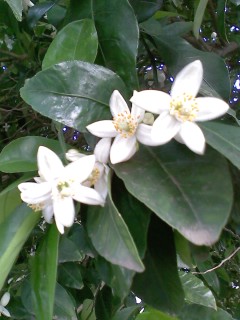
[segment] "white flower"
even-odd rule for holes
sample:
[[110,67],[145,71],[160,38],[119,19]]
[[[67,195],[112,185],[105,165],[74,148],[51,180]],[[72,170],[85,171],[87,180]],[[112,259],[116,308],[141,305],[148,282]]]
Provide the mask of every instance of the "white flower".
[[10,296],[9,292],[5,292],[0,301],[0,317],[1,315],[2,314],[7,317],[11,317],[10,313],[9,312],[5,307],[9,302],[10,300]]
[[22,0],[23,9],[25,12],[29,9],[27,8],[30,7],[34,6],[34,2],[33,4],[30,0]]
[[[92,172],[88,178],[83,184],[87,186],[90,186],[94,185],[95,190],[101,195],[103,199],[107,199],[106,198],[108,191],[108,178],[109,168],[107,164],[109,160],[109,156],[111,144],[111,138],[102,138],[96,145],[94,150],[94,154],[96,158],[95,165]],[[66,158],[70,161],[75,161],[87,155],[81,153],[74,149],[70,149],[66,154]]]
[[110,109],[114,120],[105,120],[96,122],[91,124],[86,127],[93,135],[104,138],[115,138],[111,147],[110,152],[110,159],[113,164],[129,160],[135,153],[138,148],[138,141],[144,144],[150,145],[154,144],[150,136],[150,132],[145,124],[140,124],[144,117],[145,110],[136,106],[134,103],[132,106],[131,113],[125,101],[119,92],[116,89],[112,94],[110,100]]
[[21,183],[18,187],[21,192],[21,196],[22,200],[30,205],[33,209],[38,211],[41,210],[45,219],[50,224],[54,215],[57,227],[60,233],[64,233],[64,227],[70,227],[74,221],[75,213],[74,200],[87,204],[94,205],[104,205],[104,201],[97,191],[91,188],[82,185],[82,182],[88,178],[92,171],[95,164],[95,156],[92,155],[84,157],[64,167],[59,157],[52,151],[46,147],[40,146],[38,150],[37,158],[38,162],[39,176],[35,178],[36,183],[32,182]]
[[196,60],[186,66],[178,73],[172,86],[170,95],[161,91],[151,90],[147,90],[139,92],[134,92],[134,96],[129,100],[142,108],[156,114],[160,114],[153,124],[151,132],[152,139],[160,144],[170,141],[173,137],[178,141],[184,144],[193,151],[199,154],[203,154],[205,147],[205,139],[201,130],[195,121],[204,121],[216,118],[226,113],[229,107],[227,103],[220,99],[212,97],[203,97],[195,98],[199,90],[203,77],[203,68],[200,61]]

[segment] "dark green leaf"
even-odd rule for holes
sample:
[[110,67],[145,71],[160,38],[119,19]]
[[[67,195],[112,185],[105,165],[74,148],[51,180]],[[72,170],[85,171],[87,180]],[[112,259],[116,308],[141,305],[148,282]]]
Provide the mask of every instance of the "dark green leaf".
[[37,170],[37,152],[40,145],[45,146],[49,148],[60,155],[62,152],[60,145],[58,141],[41,137],[27,136],[29,137],[24,137],[14,140],[4,147],[0,155],[0,171],[11,173],[16,172],[25,172]]
[[131,0],[129,1],[134,10],[139,22],[145,21],[146,20],[150,18],[155,12],[161,8],[163,1],[164,0]]
[[59,63],[63,61],[80,60],[88,62],[94,62],[97,53],[98,43],[97,35],[95,27],[93,21],[89,19],[84,20],[76,21],[69,24],[58,33],[50,45],[45,56],[42,64],[42,68],[45,69],[55,64]]
[[0,232],[1,236],[0,247],[0,268],[1,272],[0,283],[0,291],[19,253],[32,230],[36,224],[40,217],[40,214],[34,212],[24,204],[14,210],[0,225]]
[[141,146],[137,154],[130,161],[113,166],[117,174],[124,182],[129,192],[146,205],[162,219],[176,229],[189,240],[194,243],[199,245],[204,244],[208,245],[217,241],[222,229],[226,223],[230,213],[233,197],[232,184],[227,163],[225,159],[218,153],[209,147],[204,156],[199,156],[190,151],[184,146],[175,142],[172,142],[160,147],[152,148]]
[[16,209],[16,207],[20,205],[22,201],[21,201],[19,189],[15,188],[3,194],[0,194],[0,224],[6,219],[8,215],[12,213],[12,211]]
[[[56,284],[55,302],[54,309],[54,314],[55,318],[60,320],[60,319],[64,320],[66,319],[77,320],[76,311],[75,313],[76,304],[72,297],[62,286],[57,283]],[[51,319],[53,318],[49,318],[49,320]]]
[[[113,309],[114,305],[114,297],[112,296],[112,292],[110,288],[106,286],[104,286],[100,291],[99,289],[97,296],[96,295],[95,308],[95,312],[97,319],[112,320],[112,315],[114,311]],[[121,304],[121,302],[118,298],[118,302],[117,304],[119,308]]]
[[[136,315],[137,314],[139,310],[139,306],[135,306],[131,307],[128,307],[121,310],[116,313],[112,319],[113,320],[132,320],[134,315]],[[152,318],[151,320],[153,320]]]
[[93,122],[100,120],[111,119],[111,114],[109,108],[109,100],[113,90],[117,89],[124,95],[125,87],[122,81],[116,74],[109,70],[100,66],[79,61],[62,62],[41,72],[34,77],[26,82],[25,86],[21,90],[21,95],[24,100],[40,113],[54,120],[79,130],[80,131],[86,131],[85,126]]
[[28,12],[28,17],[27,17],[30,28],[33,28],[37,23],[40,18],[49,10],[55,5],[55,3],[50,1],[51,2],[46,2],[37,4],[30,8]]
[[178,274],[175,249],[173,236],[171,228],[169,227],[157,217],[153,215],[150,225],[148,235],[148,248],[144,260],[146,270],[140,274],[136,274],[133,283],[133,292],[146,303],[151,306],[162,311],[167,312],[174,313],[182,307],[184,295],[179,278]]
[[[79,290],[83,288],[84,284],[83,283],[81,274],[80,270],[79,265],[76,264],[71,262],[67,262],[69,263],[64,263],[59,266],[58,271],[58,281],[63,285],[72,288],[79,289]],[[70,247],[69,250],[71,250]]]
[[20,21],[22,20],[22,14],[23,6],[22,1],[16,0],[5,0],[8,4],[12,10],[17,20]]
[[184,320],[197,320],[201,319],[208,320],[234,320],[230,314],[220,308],[216,311],[211,308],[209,308],[197,305],[185,305],[184,309],[183,310],[179,315],[179,319]]
[[59,233],[57,229],[55,223],[49,227],[48,231],[36,252],[32,262],[31,275],[32,292],[33,304],[37,320],[48,320],[52,319],[53,315],[54,302],[56,282],[57,270],[58,249],[59,237]]
[[84,256],[83,255],[79,250],[75,243],[73,241],[66,237],[62,237],[60,241],[59,248],[59,254],[58,259],[60,263],[72,261],[80,261],[82,260]]
[[139,256],[134,242],[126,224],[109,196],[108,196],[104,207],[95,206],[91,206],[88,208],[87,221],[87,226],[88,234],[97,252],[107,260],[114,264],[139,272],[143,271],[144,267]]
[[203,130],[207,143],[221,153],[235,165],[240,170],[240,141],[239,137],[240,133],[240,127],[226,124],[218,122],[209,122],[201,123],[200,125]]
[[160,311],[147,307],[145,311],[137,316],[136,319],[137,320],[178,320],[178,318],[174,317],[171,316]]

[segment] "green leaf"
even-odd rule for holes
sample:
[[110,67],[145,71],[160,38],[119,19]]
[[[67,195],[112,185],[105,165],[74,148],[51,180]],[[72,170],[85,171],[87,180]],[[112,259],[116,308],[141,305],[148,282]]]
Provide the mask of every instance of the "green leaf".
[[54,2],[48,1],[50,2],[47,2],[36,4],[28,10],[28,14],[27,18],[30,28],[34,28],[38,21],[43,15],[47,13],[47,11],[51,9],[55,4],[55,2]]
[[32,290],[33,306],[35,311],[36,319],[39,320],[48,320],[52,319],[53,315],[54,302],[57,271],[58,248],[59,238],[59,233],[55,224],[54,224],[49,227],[48,231],[36,252],[32,260],[31,277]]
[[198,278],[190,273],[179,272],[180,278],[183,288],[185,295],[185,299],[187,302],[201,305],[212,308],[216,310],[217,308],[215,299],[210,289],[206,287],[202,281]]
[[109,100],[113,90],[117,89],[124,95],[125,87],[121,79],[113,72],[103,67],[85,62],[77,61],[70,61],[61,63],[40,72],[34,77],[26,82],[25,86],[21,90],[21,97],[38,112],[50,118],[63,124],[81,131],[86,131],[85,126],[93,122],[100,120],[104,120],[112,118],[109,108]]
[[24,204],[15,209],[0,225],[0,232],[1,236],[0,247],[0,268],[1,272],[0,283],[0,290],[1,290],[6,279],[22,247],[28,238],[32,230],[36,224],[40,217],[40,214],[34,212],[28,207]]
[[61,147],[58,141],[41,137],[27,136],[14,140],[4,147],[0,155],[0,170],[4,172],[10,173],[17,172],[24,172],[33,171],[37,170],[37,152],[40,145],[45,146],[49,148],[58,154],[62,153]]
[[42,68],[45,69],[55,64],[59,63],[63,61],[80,60],[88,62],[94,62],[97,53],[98,43],[97,35],[95,27],[93,21],[89,19],[84,20],[76,21],[69,24],[58,32],[56,36],[50,45],[45,56],[42,64]]
[[147,307],[145,311],[137,316],[136,319],[137,320],[178,320],[178,318],[173,317],[160,311]]
[[17,20],[20,21],[22,20],[22,14],[23,8],[22,1],[16,0],[5,0],[8,4],[12,10]]
[[128,307],[121,310],[116,313],[112,319],[113,320],[132,320],[134,315],[136,315],[136,312],[137,314],[139,310],[139,306],[134,306],[132,307]]
[[94,310],[94,301],[89,299],[85,299],[83,303],[82,311],[81,313],[80,320],[96,320],[96,318]]
[[198,156],[179,143],[172,141],[166,145],[159,147],[153,148],[141,146],[138,152],[130,161],[120,164],[114,166],[115,172],[124,182],[129,192],[146,205],[162,219],[174,228],[178,230],[182,235],[192,242],[199,245],[203,244],[209,245],[217,241],[222,229],[228,220],[232,204],[233,197],[232,184],[227,163],[225,159],[218,153],[209,147],[204,156]]
[[[76,315],[75,308],[76,310],[76,304],[72,297],[60,284],[56,283],[55,301],[54,308],[54,315],[56,319],[63,319],[63,320],[67,319],[76,320],[78,319]],[[53,319],[49,318],[49,320]]]
[[204,14],[208,1],[209,0],[200,0],[198,4],[198,6],[194,17],[193,28],[193,33],[194,35],[198,40],[199,36],[199,31],[201,27],[202,22]]
[[178,274],[175,249],[173,236],[171,228],[154,215],[153,214],[148,233],[148,248],[144,259],[145,271],[140,274],[136,274],[133,283],[132,291],[142,300],[149,305],[164,312],[175,313],[182,307],[184,296]]
[[240,0],[230,0],[231,2],[237,6],[240,5]]
[[72,262],[68,262],[60,265],[58,269],[58,281],[63,285],[68,287],[77,289],[81,290],[83,287],[84,286],[79,265],[76,264]]
[[108,196],[104,207],[94,206],[89,206],[87,217],[87,228],[88,234],[97,252],[107,260],[114,264],[139,272],[143,272],[144,267],[139,256],[134,242],[126,224],[114,204],[110,196]]
[[205,137],[208,144],[221,153],[235,165],[240,170],[240,142],[239,137],[240,131],[240,127],[222,123],[210,121],[210,122],[201,123],[200,126],[202,128]]
[[184,320],[197,320],[201,319],[208,320],[234,320],[230,314],[220,308],[216,311],[211,308],[209,308],[192,304],[194,305],[185,305],[179,316],[179,319]]
[[12,213],[12,211],[16,209],[21,203],[20,193],[18,189],[16,188],[15,188],[3,194],[0,194],[0,224],[6,219],[8,215]]
[[114,311],[114,307],[116,308],[120,307],[122,303],[120,299],[114,299],[113,294],[112,296],[112,291],[108,286],[104,286],[101,290],[98,291],[95,302],[95,312],[97,319],[112,320],[112,315]]
[[58,259],[60,263],[67,262],[72,262],[76,261],[77,262],[82,261],[84,257],[82,253],[79,250],[75,243],[71,240],[65,236],[61,238],[59,246],[59,254]]
[[139,22],[142,22],[150,18],[155,12],[161,8],[163,1],[164,0],[129,0],[129,2],[133,8],[135,13],[137,17]]

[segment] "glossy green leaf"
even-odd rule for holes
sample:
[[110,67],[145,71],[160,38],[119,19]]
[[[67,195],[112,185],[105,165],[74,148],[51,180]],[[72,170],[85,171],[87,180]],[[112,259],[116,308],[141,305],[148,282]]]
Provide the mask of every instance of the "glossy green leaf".
[[234,318],[227,312],[220,308],[216,311],[211,308],[209,308],[192,304],[194,305],[185,305],[182,312],[180,313],[179,318],[181,320],[197,320],[201,319],[208,320],[234,320]]
[[193,26],[193,33],[194,35],[198,40],[199,36],[199,31],[201,27],[202,22],[204,14],[208,1],[209,0],[200,0],[198,4],[198,6],[194,17]]
[[37,170],[37,152],[40,145],[45,146],[49,148],[60,155],[62,152],[59,142],[55,140],[49,139],[43,137],[31,136],[27,136],[14,140],[4,147],[0,154],[0,170],[4,172],[10,173],[17,172],[24,172],[33,171]]
[[16,0],[5,0],[8,4],[12,10],[17,20],[20,21],[22,20],[22,14],[23,8],[22,1]]
[[25,86],[21,90],[21,95],[24,100],[40,113],[48,117],[65,125],[72,127],[81,131],[86,131],[85,126],[95,121],[112,118],[109,108],[109,100],[113,90],[118,89],[124,96],[125,87],[121,79],[113,72],[103,67],[85,62],[77,61],[70,61],[61,63],[40,72],[34,77],[26,82]]
[[231,2],[237,6],[240,5],[240,0],[230,0]]
[[110,263],[103,258],[99,256],[96,260],[95,263],[96,268],[101,278],[106,284],[112,288],[115,295],[123,299],[129,294],[132,283],[132,280],[135,273],[131,270]]
[[164,312],[175,313],[182,307],[184,296],[178,274],[175,249],[173,236],[171,228],[154,215],[153,214],[151,221],[148,234],[148,248],[144,258],[145,272],[138,274],[136,274],[133,283],[132,291],[147,304]]
[[218,153],[209,147],[204,156],[198,156],[179,143],[172,142],[160,147],[153,148],[141,146],[138,152],[130,161],[113,166],[117,174],[124,182],[129,192],[146,205],[162,219],[174,228],[178,230],[182,235],[192,242],[199,245],[203,244],[209,245],[217,241],[222,229],[228,220],[232,204],[233,197],[232,184],[226,160]]
[[22,247],[28,238],[32,230],[36,224],[40,217],[40,214],[34,212],[28,207],[24,203],[22,205],[16,208],[0,225],[0,232],[1,236],[0,247],[0,268],[1,272],[0,283],[0,289],[2,288],[5,281]]
[[224,61],[221,57],[214,53],[206,52],[196,49],[192,45],[182,38],[178,36],[172,35],[169,36],[168,29],[172,24],[163,27],[155,21],[143,22],[142,26],[147,33],[151,34],[158,50],[161,54],[161,56],[169,68],[169,71],[175,76],[184,66],[193,61],[198,59],[202,62],[204,70],[203,81],[200,92],[203,88],[204,95],[212,96],[216,96],[215,92],[223,98],[228,100],[230,92],[230,84],[228,72]]
[[178,255],[178,260],[179,258],[178,264],[179,268],[181,268],[181,264],[183,264],[182,268],[187,266],[189,268],[193,267],[193,261],[191,253],[191,245],[189,241],[181,235],[178,231],[174,230],[174,237],[176,249],[176,251]]
[[171,316],[160,311],[147,307],[145,311],[137,316],[136,319],[137,320],[178,320],[178,318],[174,317]]
[[83,260],[84,256],[79,250],[75,243],[73,241],[66,237],[62,237],[60,241],[59,248],[59,252],[58,259],[60,263],[67,262],[74,262],[74,261],[78,262]]
[[[63,320],[67,319],[76,320],[78,319],[76,315],[75,308],[76,310],[76,304],[72,296],[67,292],[65,288],[60,285],[61,284],[56,283],[55,298],[54,311],[54,315],[56,319],[63,319]],[[53,319],[49,318],[49,320]]]
[[48,231],[36,252],[32,262],[31,275],[33,306],[35,311],[36,319],[39,320],[48,320],[52,319],[53,315],[57,271],[58,248],[59,238],[59,233],[55,224],[54,224],[49,227]]
[[21,203],[20,193],[18,189],[16,188],[13,189],[3,194],[0,194],[0,224],[6,219],[8,215],[12,213],[13,210],[17,208]]
[[27,18],[29,26],[32,28],[36,25],[40,18],[46,14],[48,10],[50,10],[55,4],[55,2],[50,1],[48,2],[44,2],[36,4],[32,7],[29,9]]
[[185,295],[185,299],[188,303],[192,303],[201,305],[212,308],[216,310],[217,308],[215,298],[212,293],[210,289],[206,287],[202,281],[198,278],[192,274],[190,273],[179,272],[180,278],[183,288]]
[[126,224],[114,204],[110,196],[108,196],[104,207],[95,206],[91,206],[88,208],[87,221],[87,228],[88,234],[95,248],[99,254],[112,263],[141,273],[144,269],[135,244]]
[[207,143],[210,145],[222,154],[229,160],[240,170],[240,142],[239,138],[240,132],[240,127],[222,123],[210,121],[212,122],[207,122],[199,124],[203,130]]
[[77,289],[81,290],[83,287],[84,286],[82,278],[80,269],[78,264],[72,262],[68,262],[66,263],[60,264],[59,268],[58,269],[58,281],[63,285],[68,287]]
[[[136,312],[137,314],[139,310],[139,306],[131,306],[133,307],[128,307],[121,310],[117,312],[111,320],[132,320],[134,315],[136,315]],[[151,320],[153,320],[152,318]]]
[[89,299],[85,299],[83,303],[82,311],[81,313],[80,320],[97,320],[96,315],[95,317],[94,305],[94,301]]
[[142,22],[150,18],[155,12],[161,8],[163,1],[164,0],[129,0],[129,2],[133,8],[135,13],[137,17],[139,22]]
[[98,43],[97,35],[93,20],[87,19],[83,19],[85,20],[76,21],[69,24],[65,27],[59,31],[54,39],[50,45],[45,56],[42,64],[42,68],[45,69],[55,64],[59,63],[63,61],[80,60],[88,62],[94,62],[97,53]]
[[112,316],[115,312],[122,304],[122,300],[113,296],[111,288],[107,286],[105,286],[100,290],[98,292],[95,301],[95,312],[97,319],[112,320]]

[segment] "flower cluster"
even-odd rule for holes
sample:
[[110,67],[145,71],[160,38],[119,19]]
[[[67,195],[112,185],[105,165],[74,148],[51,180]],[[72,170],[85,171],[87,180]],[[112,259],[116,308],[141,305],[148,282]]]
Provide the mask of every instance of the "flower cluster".
[[108,191],[109,157],[111,163],[114,164],[129,160],[138,151],[138,142],[150,146],[157,146],[167,143],[173,138],[182,143],[197,154],[203,154],[205,149],[205,139],[200,127],[194,122],[214,119],[222,115],[229,109],[228,104],[218,98],[208,97],[196,97],[203,78],[203,70],[201,61],[197,60],[189,64],[178,73],[172,86],[170,94],[160,91],[153,90],[135,91],[131,98],[132,106],[130,110],[126,102],[117,90],[112,93],[109,104],[113,119],[95,122],[87,126],[89,132],[102,139],[97,143],[93,155],[84,155],[72,149],[67,152],[66,157],[70,162],[65,168],[60,159],[54,152],[43,146],[39,147],[37,157],[39,177],[34,178],[35,182],[22,183],[18,186],[21,193],[21,198],[34,210],[41,211],[46,221],[51,224],[54,216],[59,233],[64,233],[64,227],[69,227],[73,224],[75,216],[74,200],[81,203],[104,206]]

